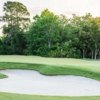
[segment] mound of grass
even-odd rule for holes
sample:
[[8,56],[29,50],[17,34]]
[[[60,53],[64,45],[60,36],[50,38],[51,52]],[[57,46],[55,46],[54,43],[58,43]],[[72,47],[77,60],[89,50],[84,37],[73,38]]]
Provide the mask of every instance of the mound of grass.
[[67,65],[63,66],[65,65],[60,66],[54,65],[38,64],[24,63],[18,63],[4,62],[0,62],[0,70],[9,69],[21,69],[34,70],[38,71],[42,74],[51,76],[49,75],[70,75],[83,76],[97,80],[100,80],[100,72],[97,70],[92,70],[92,67],[91,69],[82,67],[70,66]]
[[45,96],[31,95],[27,95],[19,94],[5,93],[0,93],[0,100],[100,100],[100,96],[91,96],[77,97],[73,97],[59,96]]
[[0,79],[7,78],[8,76],[1,73],[0,74]]

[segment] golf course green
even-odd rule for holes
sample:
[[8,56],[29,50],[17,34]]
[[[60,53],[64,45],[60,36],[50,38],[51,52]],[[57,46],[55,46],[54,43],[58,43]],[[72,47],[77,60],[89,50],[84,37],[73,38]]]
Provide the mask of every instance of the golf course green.
[[[34,56],[25,56],[11,55],[13,56],[5,55],[7,56],[1,55],[0,58],[0,70],[9,69],[23,69],[34,70],[38,71],[42,74],[47,75],[68,75],[83,76],[97,80],[99,80],[100,82],[100,62],[98,61],[82,59],[78,59],[64,58],[50,58]],[[71,97],[55,96],[46,96],[30,95],[15,94],[9,93],[0,93],[0,100],[100,100],[100,96],[94,96],[78,97]],[[3,75],[1,72],[0,74],[0,78],[6,78],[9,76]]]

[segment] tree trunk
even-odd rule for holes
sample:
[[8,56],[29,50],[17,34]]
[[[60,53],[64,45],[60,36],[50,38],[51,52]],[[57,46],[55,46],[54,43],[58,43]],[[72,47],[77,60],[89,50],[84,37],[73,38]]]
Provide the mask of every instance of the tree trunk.
[[97,49],[95,49],[94,59],[96,60],[97,58]]
[[51,39],[49,39],[48,42],[48,46],[50,49],[51,45]]
[[85,57],[85,49],[83,49],[83,60]]
[[93,49],[91,53],[92,54],[91,57],[93,60]]
[[51,46],[51,42],[49,40],[48,45],[49,49]]

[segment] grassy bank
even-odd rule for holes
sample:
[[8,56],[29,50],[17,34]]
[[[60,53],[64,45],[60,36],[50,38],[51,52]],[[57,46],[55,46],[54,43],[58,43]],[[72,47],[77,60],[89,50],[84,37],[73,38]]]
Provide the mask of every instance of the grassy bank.
[[[40,72],[41,74],[48,75],[72,75],[83,76],[91,78],[98,80],[100,80],[100,61],[95,61],[79,59],[75,59],[61,58],[50,58],[34,56],[16,56],[18,55],[10,56],[6,56],[0,55],[0,70],[7,69],[21,69],[36,70]],[[0,74],[0,78],[3,78],[8,76]]]
[[79,97],[73,97],[59,96],[44,96],[30,95],[26,95],[18,94],[4,93],[0,93],[0,100],[100,100],[100,96],[93,96]]
[[[70,75],[83,76],[98,80],[100,80],[100,68],[97,70],[96,70],[92,67],[90,68],[86,67],[88,68],[84,67],[86,68],[79,66],[81,67],[77,66],[79,67],[68,65],[61,65],[63,66],[59,65],[60,66],[54,65],[39,64],[35,64],[31,63],[33,64],[29,63],[19,63],[5,62],[0,62],[0,70],[9,69],[21,69],[34,70],[38,71],[42,74],[47,75]],[[0,78],[6,77],[8,76],[5,76],[1,74]]]

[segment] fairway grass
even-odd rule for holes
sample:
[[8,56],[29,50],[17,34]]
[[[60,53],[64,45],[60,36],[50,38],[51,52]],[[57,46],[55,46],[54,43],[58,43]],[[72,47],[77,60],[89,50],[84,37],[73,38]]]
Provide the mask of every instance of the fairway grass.
[[[80,59],[76,59],[60,58],[49,58],[34,56],[16,56],[18,55],[10,56],[5,56],[1,55],[0,58],[0,70],[9,69],[21,69],[34,70],[38,71],[42,74],[47,75],[69,75],[82,76],[90,78],[97,80],[100,80],[100,62],[98,61],[84,60]],[[46,96],[30,95],[15,94],[7,93],[0,93],[0,100],[100,100],[100,96],[96,96],[82,97],[72,97],[50,96]],[[6,78],[7,76],[3,74],[0,74],[0,78]]]
[[1,91],[0,96],[0,100],[100,100],[100,96],[88,96],[84,97],[86,96],[82,97],[74,97],[60,96],[46,96],[32,95],[28,95],[18,94],[6,93],[2,93]]

